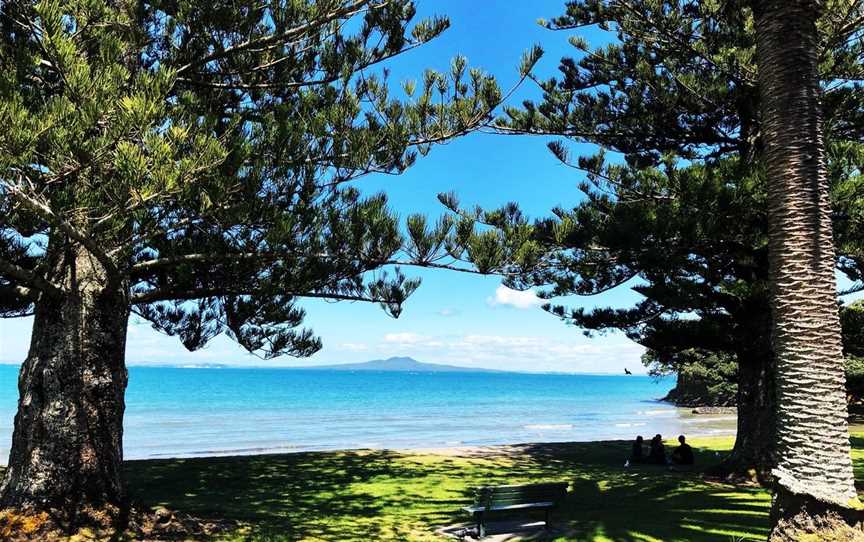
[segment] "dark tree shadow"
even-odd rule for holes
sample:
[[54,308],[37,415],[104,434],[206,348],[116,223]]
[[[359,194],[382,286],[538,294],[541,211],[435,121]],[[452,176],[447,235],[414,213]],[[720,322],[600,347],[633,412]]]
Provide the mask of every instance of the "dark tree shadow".
[[[764,540],[768,532],[769,494],[760,488],[707,482],[701,471],[673,472],[657,467],[623,468],[623,460],[629,450],[629,442],[610,442],[528,445],[501,448],[493,454],[467,452],[454,457],[381,451],[314,453],[245,457],[135,461],[127,463],[131,497],[149,505],[160,505],[204,518],[239,520],[243,525],[240,540],[437,540],[435,529],[469,520],[459,509],[471,501],[473,488],[479,485],[565,480],[572,485],[565,505],[553,515],[554,538],[561,540],[586,540],[603,539],[627,542]],[[720,460],[713,450],[697,450],[697,460],[704,469]]]

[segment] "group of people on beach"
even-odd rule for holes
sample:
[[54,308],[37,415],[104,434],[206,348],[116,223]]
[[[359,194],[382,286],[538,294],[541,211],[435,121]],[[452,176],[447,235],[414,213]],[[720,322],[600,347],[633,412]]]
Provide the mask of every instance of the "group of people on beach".
[[634,442],[631,457],[629,463],[634,464],[677,465],[685,466],[694,464],[694,456],[692,448],[687,444],[684,434],[678,437],[679,444],[668,459],[661,435],[657,434],[652,439],[649,446],[649,451],[647,457],[644,453],[644,440],[642,436],[637,436]]

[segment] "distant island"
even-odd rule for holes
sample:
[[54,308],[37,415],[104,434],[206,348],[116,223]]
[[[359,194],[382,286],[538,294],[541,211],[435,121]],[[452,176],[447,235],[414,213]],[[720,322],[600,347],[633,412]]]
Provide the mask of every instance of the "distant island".
[[344,371],[412,372],[423,372],[427,373],[450,372],[495,373],[513,372],[499,370],[430,363],[421,362],[409,357],[391,357],[387,359],[372,360],[365,362],[306,366],[281,366],[269,367],[258,365],[247,365],[216,363],[131,363],[130,367],[152,367],[194,369],[229,369],[233,368],[299,370]]
[[365,362],[296,367],[296,369],[312,370],[361,371],[415,372],[473,372],[496,373],[505,372],[497,370],[421,362],[409,357],[392,357],[384,360],[373,360]]
[[[266,369],[324,371],[341,371],[360,372],[364,371],[418,373],[450,373],[454,372],[471,373],[492,373],[566,375],[599,376],[615,376],[621,373],[599,373],[552,371],[531,371],[505,370],[422,362],[410,357],[391,357],[386,359],[381,359],[362,362],[329,364],[325,365],[311,365],[289,366],[285,365],[271,366],[257,364],[223,363],[174,363],[144,362],[130,363],[128,367],[145,368],[211,369]],[[643,373],[636,376],[645,376]]]

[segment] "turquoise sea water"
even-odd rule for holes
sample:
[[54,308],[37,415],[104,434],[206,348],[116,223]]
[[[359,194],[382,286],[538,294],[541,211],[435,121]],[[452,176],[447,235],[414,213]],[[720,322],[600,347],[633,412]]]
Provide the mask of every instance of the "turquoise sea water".
[[[128,459],[360,448],[406,448],[631,438],[636,434],[669,436],[717,431],[699,425],[699,420],[683,418],[677,409],[657,401],[675,384],[670,378],[657,382],[650,377],[497,373],[403,373],[321,371],[270,369],[219,369],[132,367],[127,395],[124,442]],[[17,366],[0,366],[0,463],[7,458],[17,397]]]

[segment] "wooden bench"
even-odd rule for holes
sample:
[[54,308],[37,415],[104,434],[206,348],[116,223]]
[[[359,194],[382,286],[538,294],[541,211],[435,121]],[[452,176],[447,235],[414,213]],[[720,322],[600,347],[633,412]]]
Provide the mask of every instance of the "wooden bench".
[[486,486],[478,488],[475,493],[475,500],[474,505],[463,507],[464,511],[471,513],[477,525],[479,537],[483,537],[486,533],[485,521],[489,512],[518,512],[536,509],[545,510],[545,528],[549,527],[549,512],[563,501],[566,496],[568,483],[563,482],[522,485],[496,486]]

